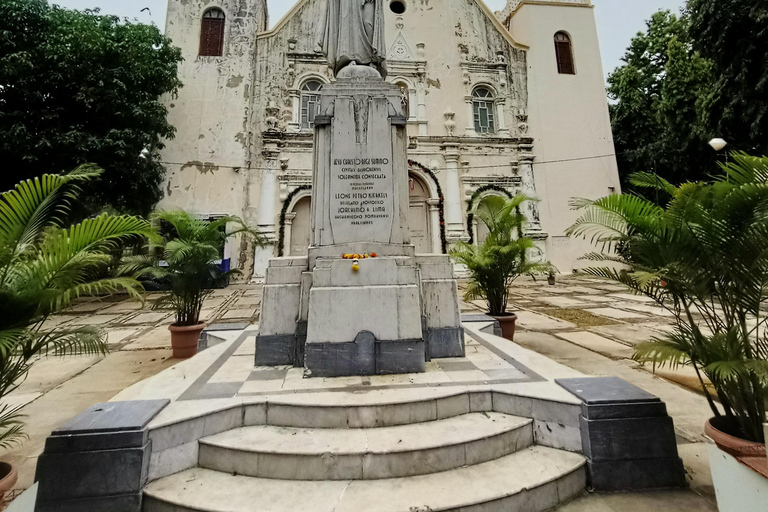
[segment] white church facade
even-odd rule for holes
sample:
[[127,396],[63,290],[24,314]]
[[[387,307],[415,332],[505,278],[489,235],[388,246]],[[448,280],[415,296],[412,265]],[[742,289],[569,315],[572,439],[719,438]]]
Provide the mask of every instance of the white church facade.
[[[481,0],[381,0],[385,2],[388,81],[399,86],[408,122],[410,203],[409,228],[417,253],[443,253],[457,240],[478,243],[485,235],[470,212],[485,196],[524,193],[540,200],[527,206],[528,234],[536,239],[539,252],[563,273],[579,267],[588,246],[563,234],[577,216],[568,205],[571,197],[597,198],[620,190],[593,9],[590,0],[510,0],[504,11],[492,14]],[[169,0],[166,34],[184,51],[179,75],[184,85],[177,97],[167,98],[171,122],[178,131],[160,155],[168,171],[162,208],[184,208],[204,216],[240,215],[270,241],[263,249],[236,244],[226,250],[233,266],[260,277],[270,257],[306,255],[309,242],[314,118],[319,91],[333,79],[318,44],[325,15],[325,0],[298,0],[292,10],[269,30],[266,0]]]

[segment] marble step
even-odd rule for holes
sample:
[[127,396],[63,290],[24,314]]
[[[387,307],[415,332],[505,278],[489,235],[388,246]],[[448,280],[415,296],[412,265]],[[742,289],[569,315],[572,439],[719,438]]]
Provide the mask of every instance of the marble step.
[[492,410],[492,402],[490,393],[434,389],[399,390],[387,392],[375,392],[366,397],[356,393],[331,393],[319,396],[311,394],[289,398],[282,401],[278,399],[270,402],[266,412],[265,423],[277,426],[315,428],[370,428],[403,425],[432,421],[474,412]]
[[200,440],[199,463],[201,467],[228,473],[248,476],[292,480],[351,480],[395,478],[433,473],[489,461],[533,445],[532,420],[494,412],[481,412],[462,415],[432,422],[390,427],[354,429],[316,429],[264,426],[243,427],[205,438]]
[[539,512],[547,510],[582,493],[586,485],[585,459],[582,455],[538,446],[533,446],[492,461],[433,474],[392,479],[372,480],[306,481],[268,479],[234,475],[202,468],[194,468],[153,482],[145,490],[143,512],[300,512],[440,512],[445,511],[468,512]]

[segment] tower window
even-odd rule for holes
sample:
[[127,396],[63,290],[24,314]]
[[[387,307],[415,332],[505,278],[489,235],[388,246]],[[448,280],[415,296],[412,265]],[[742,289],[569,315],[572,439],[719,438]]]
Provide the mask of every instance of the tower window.
[[305,82],[301,89],[301,129],[313,129],[316,115],[319,108],[320,98],[319,93],[323,86],[322,82],[315,80],[310,80]]
[[201,25],[200,45],[199,56],[223,56],[223,50],[225,23],[225,15],[223,11],[217,8],[213,8],[205,11]]
[[576,75],[575,71],[573,54],[571,40],[567,34],[563,32],[558,32],[555,36],[555,46],[558,70],[558,73],[565,74]]
[[479,134],[493,134],[496,132],[495,121],[495,99],[491,91],[485,88],[478,88],[473,91],[473,108],[475,132]]

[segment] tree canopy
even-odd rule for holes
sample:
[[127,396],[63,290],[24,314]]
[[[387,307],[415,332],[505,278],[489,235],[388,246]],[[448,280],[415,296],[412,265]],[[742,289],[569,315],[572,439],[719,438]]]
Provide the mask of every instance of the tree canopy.
[[86,186],[80,213],[93,213],[106,209],[135,214],[146,214],[162,196],[163,167],[156,157],[156,151],[163,148],[163,140],[172,138],[175,130],[167,121],[167,109],[160,100],[161,95],[175,93],[181,85],[176,72],[182,53],[155,27],[101,15],[96,11],[75,11],[48,5],[47,0],[1,0],[0,5],[0,159],[7,170],[0,177],[0,190],[10,190],[18,181],[72,168],[90,161],[106,169],[102,179]]
[[715,73],[714,85],[708,90],[703,99],[703,123],[710,131],[727,140],[733,149],[768,155],[768,59],[765,54],[768,47],[768,3],[751,0],[688,0],[686,14],[690,19],[690,34],[695,49],[703,56],[712,62]]
[[671,181],[678,183],[696,178],[700,169],[709,168],[716,155],[707,151],[708,134],[700,122],[702,98],[712,82],[711,63],[694,51],[688,33],[688,20],[674,15],[667,11],[655,13],[647,23],[647,33],[639,33],[632,41],[623,59],[625,63],[608,76],[608,96],[616,102],[610,107],[620,171],[624,178],[636,172],[658,172]]
[[624,179],[635,172],[655,172],[674,183],[706,178],[718,156],[707,144],[713,137],[723,137],[729,144],[727,149],[748,151],[754,154],[768,154],[768,60],[764,57],[768,44],[768,3],[749,0],[688,0],[686,9],[679,17],[665,10],[657,13],[647,22],[647,31],[636,34],[623,59],[624,63],[608,77],[608,94],[612,101],[611,115],[621,175]]

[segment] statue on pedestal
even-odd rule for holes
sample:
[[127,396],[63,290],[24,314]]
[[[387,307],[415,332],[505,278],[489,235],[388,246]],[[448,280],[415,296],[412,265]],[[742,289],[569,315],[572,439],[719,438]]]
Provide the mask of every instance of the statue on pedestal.
[[339,71],[351,65],[369,66],[379,72],[382,78],[386,78],[386,55],[384,25],[383,0],[328,0],[323,36],[320,43],[324,54],[335,75],[339,78]]

